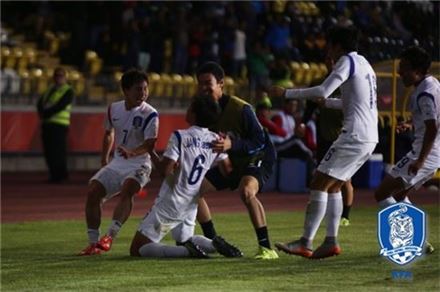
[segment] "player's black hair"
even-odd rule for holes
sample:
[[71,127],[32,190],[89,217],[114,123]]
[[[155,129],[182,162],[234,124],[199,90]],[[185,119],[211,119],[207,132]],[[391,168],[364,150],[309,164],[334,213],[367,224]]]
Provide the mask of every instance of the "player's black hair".
[[423,48],[416,46],[411,46],[403,51],[400,55],[400,58],[406,60],[410,65],[413,70],[418,70],[423,74],[427,74],[431,64],[431,58],[429,54]]
[[145,72],[138,69],[129,69],[129,70],[125,72],[122,76],[121,81],[121,86],[123,90],[128,89],[138,82],[145,81],[149,84],[148,76]]
[[218,103],[210,96],[205,96],[195,96],[191,104],[191,110],[195,115],[195,125],[206,128],[216,123],[220,117],[221,109]]
[[354,26],[342,26],[338,25],[330,28],[327,32],[327,42],[334,44],[332,45],[339,44],[345,52],[358,51],[358,46],[359,34],[357,28]]
[[196,76],[198,77],[203,74],[209,73],[213,75],[216,78],[217,82],[224,79],[225,75],[223,68],[217,63],[215,62],[210,61],[203,64],[197,69]]

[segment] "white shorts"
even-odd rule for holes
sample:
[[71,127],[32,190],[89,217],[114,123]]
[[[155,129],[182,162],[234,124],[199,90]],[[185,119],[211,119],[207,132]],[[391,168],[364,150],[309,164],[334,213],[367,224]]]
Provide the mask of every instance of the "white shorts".
[[341,135],[331,146],[318,166],[317,170],[341,181],[346,181],[350,179],[369,158],[374,150],[377,143],[371,142],[363,142],[357,141],[346,136]]
[[405,185],[405,189],[413,188],[417,189],[432,177],[435,173],[439,166],[439,158],[428,155],[428,156],[423,165],[418,171],[417,174],[411,173],[409,175],[408,170],[409,165],[416,161],[420,155],[414,151],[410,151],[400,160],[393,166],[390,172],[390,175],[395,178],[400,178],[404,181]]
[[89,182],[96,180],[100,182],[104,187],[106,191],[105,199],[109,199],[114,196],[120,191],[122,186],[126,179],[130,178],[135,180],[139,183],[141,188],[142,188],[150,181],[151,167],[146,165],[142,165],[139,167],[128,167],[124,169],[116,169],[109,164],[102,168],[91,178]]
[[184,242],[190,239],[194,235],[195,223],[197,212],[197,204],[190,213],[187,213],[187,217],[184,219],[170,219],[158,212],[158,208],[154,206],[148,214],[144,218],[138,227],[138,231],[155,243],[160,242],[164,238],[167,233],[171,231],[173,239],[178,242]]

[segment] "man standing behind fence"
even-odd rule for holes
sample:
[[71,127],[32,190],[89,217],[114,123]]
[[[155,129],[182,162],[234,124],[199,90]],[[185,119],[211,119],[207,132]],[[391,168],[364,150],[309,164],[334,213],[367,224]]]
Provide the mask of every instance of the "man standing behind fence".
[[58,66],[54,71],[53,78],[54,83],[39,99],[37,105],[38,114],[41,120],[41,131],[44,155],[49,171],[49,183],[60,183],[68,179],[67,160],[67,136],[70,123],[70,116],[72,103],[74,95],[72,87],[66,83],[66,70]]

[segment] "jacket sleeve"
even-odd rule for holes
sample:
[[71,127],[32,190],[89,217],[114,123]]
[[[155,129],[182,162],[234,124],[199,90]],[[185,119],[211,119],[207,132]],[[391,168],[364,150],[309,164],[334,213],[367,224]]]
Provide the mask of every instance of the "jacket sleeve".
[[231,137],[232,144],[231,151],[238,153],[242,153],[246,155],[252,155],[262,150],[265,146],[265,133],[263,128],[259,122],[254,112],[250,106],[248,105],[243,107],[242,114],[243,126],[245,130],[245,134],[241,137]]
[[48,108],[44,109],[42,109],[42,118],[47,119],[51,117],[57,113],[65,109],[68,105],[72,103],[73,99],[73,90],[69,89],[58,102],[54,105]]

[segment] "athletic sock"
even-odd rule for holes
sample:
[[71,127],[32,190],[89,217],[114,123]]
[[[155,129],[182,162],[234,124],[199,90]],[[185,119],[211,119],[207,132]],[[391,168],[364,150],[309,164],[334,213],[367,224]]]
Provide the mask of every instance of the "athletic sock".
[[266,226],[265,226],[255,229],[259,245],[267,248],[270,249],[271,247],[268,235],[268,231]]
[[343,206],[342,217],[348,219],[349,219],[349,215],[351,207],[351,205],[349,206],[350,205],[345,205]]
[[191,237],[191,241],[195,244],[201,247],[205,252],[210,253],[214,253],[217,251],[215,247],[213,246],[212,241],[212,240],[204,236],[196,235],[195,235]]
[[99,229],[93,229],[89,228],[87,231],[89,242],[91,244],[96,244],[98,242],[100,234]]
[[213,224],[212,220],[209,220],[209,221],[202,223],[200,223],[204,236],[208,238],[209,239],[213,239],[216,235],[216,231]]
[[304,226],[304,230],[303,237],[311,241],[313,241],[314,238],[326,211],[328,196],[329,193],[315,190],[311,190],[310,196],[310,200],[307,206],[306,210]]
[[113,238],[115,238],[117,235],[122,226],[122,223],[117,220],[112,220],[112,221],[107,232],[107,236],[108,235]]
[[146,244],[139,248],[139,254],[143,257],[151,257],[168,258],[189,257],[190,255],[188,249],[183,246],[171,246],[165,245],[161,243],[155,243],[151,242],[151,243]]
[[343,207],[343,203],[341,191],[336,193],[329,193],[328,195],[328,199],[326,212],[327,226],[327,231],[326,236],[329,237],[335,237],[338,235],[338,231],[342,212]]
[[396,201],[393,197],[389,197],[383,200],[378,202],[379,206],[382,208],[383,208],[387,207],[396,203]]

